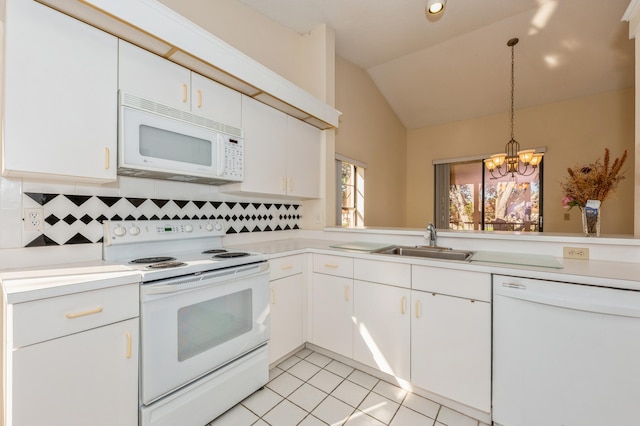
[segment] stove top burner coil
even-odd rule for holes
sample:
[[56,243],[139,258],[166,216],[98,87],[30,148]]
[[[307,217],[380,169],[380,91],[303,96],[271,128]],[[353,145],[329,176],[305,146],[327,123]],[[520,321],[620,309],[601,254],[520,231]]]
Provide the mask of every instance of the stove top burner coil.
[[233,258],[249,256],[249,253],[243,252],[226,252],[228,253],[223,253],[212,256],[215,258]]
[[228,251],[225,249],[212,249],[201,252],[204,254],[214,254],[225,253]]
[[155,263],[173,261],[176,259],[174,257],[164,256],[158,256],[156,257],[139,258],[137,259],[131,260],[130,263],[138,264]]
[[154,269],[163,269],[177,267],[186,265],[187,264],[183,262],[173,261],[163,261],[161,262],[152,264],[147,266],[147,268]]

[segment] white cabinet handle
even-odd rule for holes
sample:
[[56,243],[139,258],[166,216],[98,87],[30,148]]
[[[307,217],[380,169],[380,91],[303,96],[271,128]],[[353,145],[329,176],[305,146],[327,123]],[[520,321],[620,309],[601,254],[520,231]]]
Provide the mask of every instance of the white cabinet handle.
[[201,108],[202,106],[202,92],[201,90],[197,90],[197,94],[198,98],[197,103],[197,108]]
[[271,303],[272,305],[276,303],[276,294],[275,289],[271,289]]
[[127,332],[126,331],[125,335],[127,343],[127,347],[125,357],[128,359],[130,359],[132,354],[132,338],[131,333]]
[[183,89],[183,97],[182,102],[185,103],[187,102],[188,98],[188,87],[186,83],[182,85]]
[[283,265],[281,266],[281,270],[284,270],[282,271],[293,269],[293,265],[291,264],[287,265]]
[[337,269],[338,267],[338,265],[337,264],[333,264],[325,263],[324,265],[326,268]]
[[401,314],[404,315],[406,310],[406,298],[404,295],[401,299]]
[[345,301],[349,302],[349,293],[350,287],[349,285],[345,285],[344,288],[344,293]]
[[420,318],[420,302],[421,301],[417,300],[415,306],[415,314],[416,318]]
[[73,319],[81,317],[95,314],[99,313],[103,311],[103,309],[100,305],[96,308],[91,310],[74,313],[66,313],[66,318],[71,319]]
[[105,147],[105,170],[108,170],[110,166],[110,151],[108,147]]
[[287,186],[287,181],[286,177],[282,177],[282,191],[285,192],[286,192]]
[[294,191],[294,182],[293,178],[289,178],[289,191],[292,192]]

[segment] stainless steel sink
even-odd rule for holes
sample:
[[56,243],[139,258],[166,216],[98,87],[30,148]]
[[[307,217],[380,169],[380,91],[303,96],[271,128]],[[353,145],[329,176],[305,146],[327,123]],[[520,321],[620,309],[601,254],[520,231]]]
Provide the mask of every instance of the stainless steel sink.
[[441,247],[419,246],[405,246],[395,245],[387,248],[374,251],[373,253],[401,256],[419,257],[424,258],[448,260],[468,261],[474,253],[473,251],[461,250],[457,250]]

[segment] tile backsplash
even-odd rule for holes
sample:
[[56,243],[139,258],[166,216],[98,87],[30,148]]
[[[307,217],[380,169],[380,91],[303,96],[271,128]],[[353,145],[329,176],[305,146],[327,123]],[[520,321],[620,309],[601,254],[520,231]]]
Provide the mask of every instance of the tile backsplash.
[[[103,236],[102,221],[110,219],[118,220],[221,219],[225,221],[227,234],[265,232],[300,229],[302,216],[299,202],[262,200],[217,193],[217,188],[212,186],[128,178],[120,178],[117,183],[101,186],[27,182],[0,178],[0,234],[0,248],[35,247],[101,243]],[[23,211],[32,208],[42,208],[44,217],[44,231],[25,231],[23,224]]]

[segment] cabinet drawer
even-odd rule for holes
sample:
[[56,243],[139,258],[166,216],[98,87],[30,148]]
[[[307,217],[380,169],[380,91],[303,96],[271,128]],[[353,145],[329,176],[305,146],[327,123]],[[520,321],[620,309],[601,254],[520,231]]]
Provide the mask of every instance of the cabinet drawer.
[[416,290],[424,291],[442,294],[489,302],[491,301],[491,275],[486,273],[419,266],[414,265],[412,268],[412,288]]
[[353,277],[353,259],[348,257],[315,254],[314,257],[313,271],[315,272],[344,277],[351,278]]
[[398,263],[375,260],[354,259],[354,278],[358,280],[387,284],[400,287],[410,288],[411,284],[411,265]]
[[13,347],[17,348],[86,330],[112,323],[139,316],[139,284],[134,284],[120,286],[84,292],[23,303],[13,304],[13,322],[14,326]]
[[269,260],[270,270],[270,281],[301,273],[303,268],[303,255],[296,255],[292,256],[288,256]]

